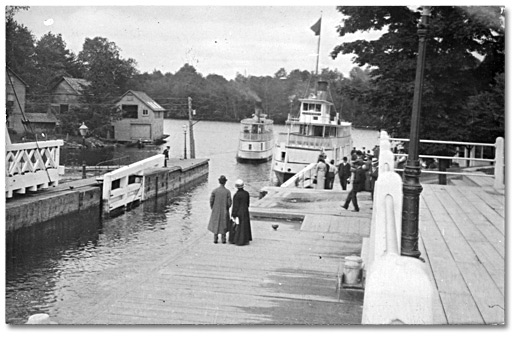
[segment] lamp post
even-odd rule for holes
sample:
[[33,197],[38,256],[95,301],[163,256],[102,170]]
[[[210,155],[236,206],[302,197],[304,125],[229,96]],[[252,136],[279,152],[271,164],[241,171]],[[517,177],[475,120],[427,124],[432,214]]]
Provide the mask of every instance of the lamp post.
[[187,131],[187,126],[185,125],[183,125],[184,139],[184,159],[188,158],[187,157],[187,143],[186,139]]
[[[81,126],[79,127],[79,131],[82,137],[83,141],[83,147],[85,147],[85,139],[88,129],[88,128],[83,122]],[[86,177],[86,165],[84,157],[84,155],[83,154],[82,167],[82,178],[85,179]]]
[[402,223],[401,248],[401,255],[418,258],[421,254],[418,248],[419,216],[419,203],[422,187],[419,180],[421,172],[421,168],[418,156],[420,118],[424,72],[426,41],[426,37],[428,30],[430,11],[430,6],[422,6],[421,20],[417,32],[419,39],[418,55],[417,62],[415,83],[412,112],[410,137],[408,158],[404,172],[403,185],[403,200]]

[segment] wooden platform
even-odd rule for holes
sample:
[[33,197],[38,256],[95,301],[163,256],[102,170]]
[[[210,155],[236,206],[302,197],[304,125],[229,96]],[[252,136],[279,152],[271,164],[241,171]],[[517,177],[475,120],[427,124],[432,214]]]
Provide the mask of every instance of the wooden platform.
[[[213,235],[202,228],[190,242],[163,259],[150,259],[152,264],[146,272],[134,273],[130,272],[120,277],[113,277],[120,289],[110,291],[105,298],[89,308],[71,302],[67,304],[69,319],[57,320],[62,324],[273,324],[296,325],[344,325],[361,323],[363,290],[338,289],[338,273],[346,255],[360,254],[362,238],[369,235],[369,218],[364,225],[359,222],[359,217],[350,219],[343,216],[332,216],[313,214],[300,223],[279,221],[252,221],[253,243],[241,247],[230,244],[213,244]],[[278,230],[274,230],[271,224],[279,224]]]
[[470,186],[461,181],[457,181],[452,185],[445,186],[435,185],[423,185],[420,207],[420,248],[422,255],[430,266],[432,275],[439,292],[434,317],[436,324],[501,324],[505,322],[505,205],[504,196],[493,191],[489,181],[483,182],[483,186]]

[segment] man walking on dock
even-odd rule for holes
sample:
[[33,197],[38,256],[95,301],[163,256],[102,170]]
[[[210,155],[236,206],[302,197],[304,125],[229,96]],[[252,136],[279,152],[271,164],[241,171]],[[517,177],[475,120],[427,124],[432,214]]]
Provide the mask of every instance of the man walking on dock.
[[220,186],[212,191],[210,198],[210,206],[212,210],[208,226],[208,230],[214,234],[214,243],[218,243],[218,234],[221,234],[221,239],[222,243],[226,243],[226,233],[228,230],[228,226],[230,223],[230,219],[229,208],[232,206],[231,191],[224,187],[228,179],[223,175],[218,179]]
[[362,168],[364,167],[362,159],[357,159],[354,163],[354,175],[353,186],[351,190],[348,194],[347,198],[345,202],[342,206],[343,208],[348,210],[349,205],[352,200],[352,204],[353,203],[355,211],[358,212],[360,211],[357,200],[357,193],[363,190],[365,186],[366,176],[365,174],[366,170]]

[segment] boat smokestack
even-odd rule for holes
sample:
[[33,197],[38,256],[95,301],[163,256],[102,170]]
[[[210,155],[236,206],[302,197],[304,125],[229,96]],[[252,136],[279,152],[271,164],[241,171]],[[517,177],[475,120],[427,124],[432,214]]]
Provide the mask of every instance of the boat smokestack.
[[327,96],[328,82],[326,81],[318,81],[317,84],[317,98],[321,100],[327,100]]
[[261,113],[262,115],[263,110],[262,101],[256,101],[255,104],[255,114],[258,118],[259,117]]

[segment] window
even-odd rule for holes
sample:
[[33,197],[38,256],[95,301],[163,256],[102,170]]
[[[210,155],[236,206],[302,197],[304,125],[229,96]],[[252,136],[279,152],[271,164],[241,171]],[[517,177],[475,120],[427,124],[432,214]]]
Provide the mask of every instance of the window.
[[321,104],[305,103],[303,103],[303,109],[304,113],[305,111],[319,114],[321,113]]
[[61,114],[65,113],[69,111],[69,105],[67,104],[60,104],[59,109],[59,113]]
[[162,117],[162,112],[155,112],[154,115],[156,119],[161,119]]
[[248,144],[249,151],[250,150],[252,150],[252,144]]
[[138,117],[138,106],[136,105],[122,105],[122,109],[123,113],[122,114],[122,118],[133,119],[137,119]]
[[144,116],[148,116],[148,110],[147,109],[143,109],[142,113],[143,115]]

